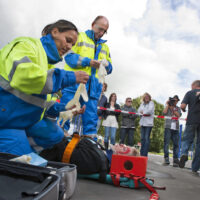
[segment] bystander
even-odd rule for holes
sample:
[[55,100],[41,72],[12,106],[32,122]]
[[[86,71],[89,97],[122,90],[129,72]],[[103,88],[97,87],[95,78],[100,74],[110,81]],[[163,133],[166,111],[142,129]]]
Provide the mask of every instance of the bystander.
[[200,80],[197,80],[193,82],[191,86],[192,90],[188,91],[185,95],[183,100],[181,104],[181,108],[185,113],[185,110],[188,104],[188,112],[186,125],[182,141],[182,150],[181,157],[179,165],[180,168],[183,168],[185,165],[185,163],[188,159],[188,151],[190,147],[194,141],[196,134],[196,139],[195,152],[192,163],[192,173],[196,175],[198,175],[198,171],[200,167]]
[[129,114],[128,112],[137,112],[135,108],[133,107],[132,106],[132,100],[129,96],[128,98],[126,98],[125,104],[122,108],[122,111],[128,111],[126,112],[128,113],[124,113],[122,112],[122,120],[120,132],[120,144],[124,144],[125,142],[126,136],[127,138],[127,145],[132,146],[133,146],[134,137],[135,121],[135,120],[137,116],[136,114]]
[[[104,93],[104,91],[105,93],[107,89],[107,85],[108,84],[104,83],[103,84],[102,90],[100,98],[98,102],[98,105],[96,106],[101,107],[105,107],[107,102],[107,98]],[[101,125],[101,122],[103,118],[103,110],[99,109],[97,111],[98,116],[97,129],[97,133]]]
[[[174,119],[170,119],[166,118],[165,121],[164,141],[164,161],[163,165],[168,165],[170,164],[169,157],[169,149],[170,139],[172,140],[173,144],[173,165],[174,167],[178,167],[179,165],[178,153],[179,145],[178,147],[179,139],[179,120]],[[166,105],[163,111],[164,116],[173,117],[179,118],[181,115],[181,111],[180,107],[177,106],[178,100],[179,102],[179,98],[176,94],[173,98],[169,98],[169,99],[166,103]]]
[[148,156],[148,154],[150,143],[150,134],[153,126],[154,120],[154,104],[152,100],[151,102],[151,98],[150,94],[146,93],[143,96],[141,105],[140,106],[138,110],[138,112],[142,115],[140,120],[141,132],[141,148],[140,152],[141,156]]

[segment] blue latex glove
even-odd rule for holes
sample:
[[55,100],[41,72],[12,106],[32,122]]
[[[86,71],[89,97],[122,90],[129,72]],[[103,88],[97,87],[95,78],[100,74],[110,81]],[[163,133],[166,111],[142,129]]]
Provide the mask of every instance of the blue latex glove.
[[[135,188],[134,180],[124,177],[120,177],[120,186],[124,187]],[[78,178],[87,178],[97,180],[99,179],[99,174],[94,174],[86,175],[78,174]],[[113,184],[113,182],[111,177],[108,173],[106,176],[106,183],[111,184]],[[147,182],[151,185],[153,185],[153,183],[150,179],[146,179],[146,183]],[[140,181],[139,183],[139,187],[145,187]]]
[[52,117],[58,117],[60,112],[65,111],[66,111],[65,106],[67,106],[63,103],[57,103],[57,102],[46,111],[47,115],[51,116]]

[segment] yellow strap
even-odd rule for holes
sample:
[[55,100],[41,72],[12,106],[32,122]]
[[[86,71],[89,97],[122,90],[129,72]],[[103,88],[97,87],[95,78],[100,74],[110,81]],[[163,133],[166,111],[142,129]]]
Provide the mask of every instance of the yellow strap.
[[79,142],[80,140],[80,136],[78,134],[74,134],[71,141],[69,142],[65,149],[64,154],[63,152],[62,162],[67,163],[71,162],[70,161],[70,160],[72,153],[74,150],[76,146]]

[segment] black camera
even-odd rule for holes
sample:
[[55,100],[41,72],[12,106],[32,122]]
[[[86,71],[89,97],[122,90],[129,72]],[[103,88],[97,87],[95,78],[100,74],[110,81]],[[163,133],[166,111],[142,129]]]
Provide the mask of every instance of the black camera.
[[170,106],[174,106],[175,104],[176,99],[175,99],[171,97],[169,97],[168,105]]

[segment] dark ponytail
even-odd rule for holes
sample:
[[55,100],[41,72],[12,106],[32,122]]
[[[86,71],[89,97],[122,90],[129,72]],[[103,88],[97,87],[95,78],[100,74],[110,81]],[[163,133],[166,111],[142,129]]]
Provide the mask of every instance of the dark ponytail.
[[51,33],[51,31],[55,28],[57,28],[59,32],[63,32],[67,31],[72,30],[76,31],[78,34],[78,30],[77,28],[72,22],[65,20],[58,20],[57,22],[50,24],[46,25],[42,31],[42,36],[44,36],[50,33]]

